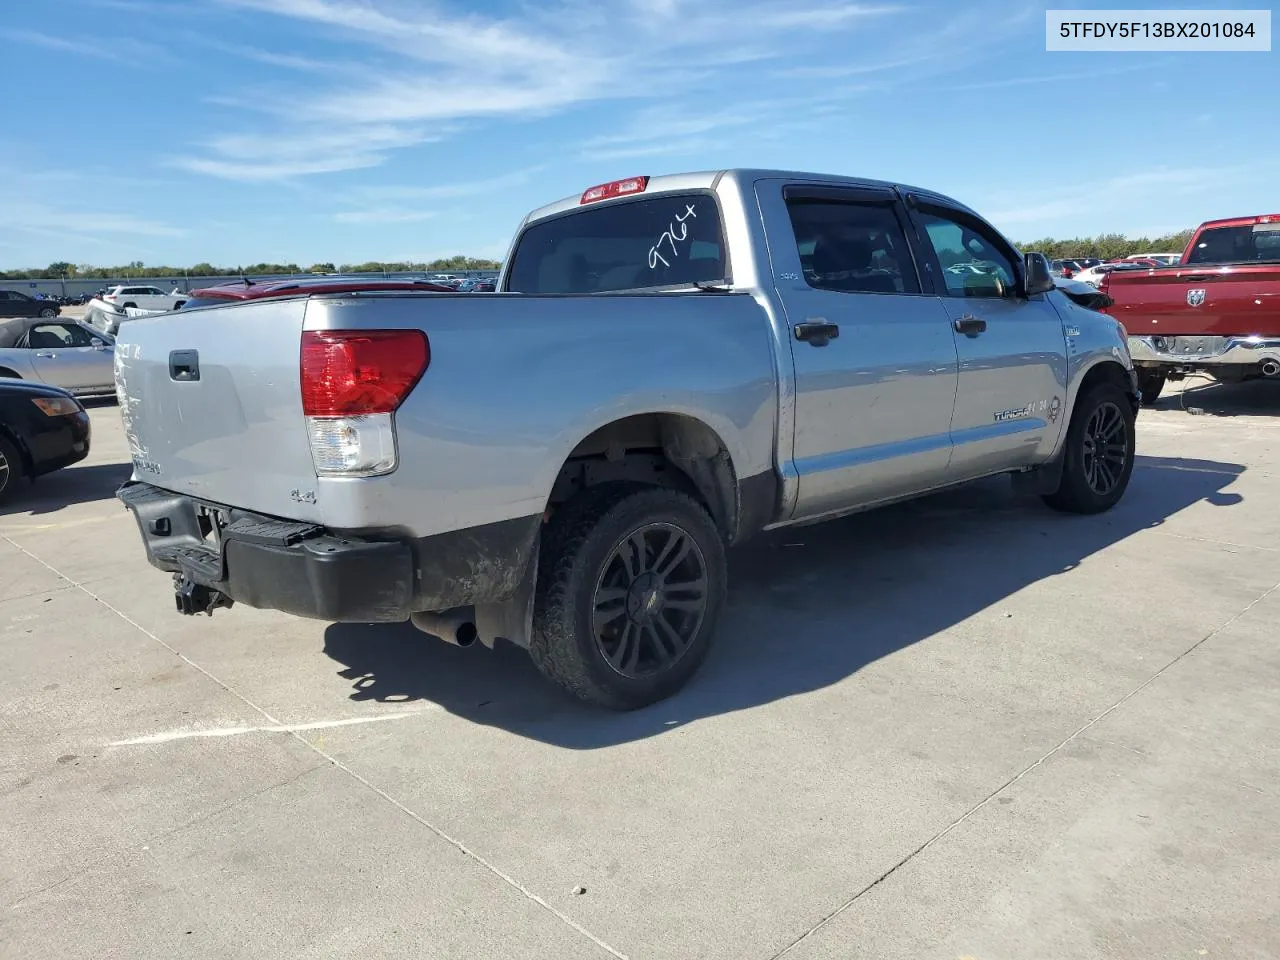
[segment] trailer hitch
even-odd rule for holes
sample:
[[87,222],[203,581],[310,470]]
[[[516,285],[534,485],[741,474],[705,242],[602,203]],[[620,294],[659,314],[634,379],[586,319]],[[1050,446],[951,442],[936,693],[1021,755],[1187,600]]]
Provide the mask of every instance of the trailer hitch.
[[234,601],[222,592],[195,582],[183,574],[176,572],[173,576],[175,588],[175,601],[178,612],[185,615],[194,615],[202,613],[212,616],[213,611],[220,607],[230,608]]

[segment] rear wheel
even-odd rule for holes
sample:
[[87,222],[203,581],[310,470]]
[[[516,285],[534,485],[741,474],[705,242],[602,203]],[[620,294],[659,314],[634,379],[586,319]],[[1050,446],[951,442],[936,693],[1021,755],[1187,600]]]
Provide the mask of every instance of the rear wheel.
[[1135,461],[1134,431],[1135,415],[1129,399],[1123,391],[1112,383],[1095,384],[1078,401],[1067,433],[1062,475],[1058,490],[1044,497],[1045,502],[1052,508],[1066,512],[1085,514],[1099,513],[1109,509],[1121,498],[1127,487]]
[[707,511],[686,492],[663,488],[611,484],[593,488],[558,511],[545,530],[535,602],[531,655],[540,672],[582,699],[615,710],[631,710],[665,699],[680,689],[699,668],[710,647],[726,594],[727,572],[723,539]]
[[1166,383],[1166,376],[1158,371],[1142,369],[1138,373],[1138,384],[1141,396],[1142,405],[1153,405],[1159,397]]
[[39,313],[39,317],[47,319],[57,316],[57,311],[51,308],[42,308]]
[[23,473],[23,466],[20,455],[14,446],[4,436],[0,436],[0,503],[5,502],[12,493]]

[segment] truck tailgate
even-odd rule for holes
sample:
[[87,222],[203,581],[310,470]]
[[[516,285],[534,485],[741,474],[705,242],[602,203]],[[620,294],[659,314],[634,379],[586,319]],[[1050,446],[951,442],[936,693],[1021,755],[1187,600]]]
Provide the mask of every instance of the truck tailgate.
[[1185,266],[1143,273],[1111,274],[1102,288],[1115,302],[1106,311],[1123,323],[1130,334],[1136,336],[1166,335],[1261,336],[1280,336],[1280,264],[1198,268]]
[[134,319],[122,325],[115,352],[117,394],[134,465],[134,479],[200,499],[291,519],[317,521],[319,508],[299,493],[314,489],[316,480],[302,407],[299,370],[301,337],[307,300],[297,299],[172,312]]

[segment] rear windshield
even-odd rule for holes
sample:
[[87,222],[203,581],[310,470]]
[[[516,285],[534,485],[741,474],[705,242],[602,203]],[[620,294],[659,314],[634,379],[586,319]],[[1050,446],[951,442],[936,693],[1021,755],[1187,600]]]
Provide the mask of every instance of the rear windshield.
[[713,196],[703,193],[663,195],[588,208],[533,224],[523,232],[513,256],[506,289],[518,292],[539,294],[578,294],[665,287],[726,279],[727,261],[719,208]]
[[1186,262],[1193,264],[1261,262],[1280,262],[1280,223],[1261,224],[1207,229],[1201,233]]

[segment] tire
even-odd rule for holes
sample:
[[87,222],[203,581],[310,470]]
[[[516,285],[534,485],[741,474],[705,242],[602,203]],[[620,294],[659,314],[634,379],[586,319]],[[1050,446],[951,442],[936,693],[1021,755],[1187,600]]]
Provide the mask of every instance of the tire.
[[[1058,490],[1042,498],[1050,507],[1059,511],[1080,514],[1102,513],[1114,506],[1124,494],[1131,476],[1135,460],[1135,416],[1129,397],[1113,384],[1104,382],[1095,385],[1078,400],[1066,437],[1062,475]],[[1110,457],[1098,457],[1099,439],[1112,430],[1114,439],[1102,446],[1112,452]]]
[[1139,371],[1138,381],[1142,405],[1147,406],[1153,405],[1159,397],[1166,383],[1165,375],[1156,371]]
[[0,504],[5,503],[13,493],[24,473],[24,466],[19,452],[5,436],[0,435]]
[[121,309],[135,308],[136,310],[137,306],[134,302],[124,303]]
[[56,317],[58,312],[51,308],[42,308],[39,313],[40,318],[49,319]]
[[[608,484],[590,489],[555,513],[544,532],[536,589],[530,655],[542,674],[584,701],[618,711],[632,710],[663,700],[681,689],[699,668],[710,649],[726,596],[727,574],[724,541],[707,511],[692,497],[680,490],[627,484]],[[637,567],[635,542],[644,544],[644,562]],[[679,588],[678,583],[693,584],[700,579],[703,587]]]

